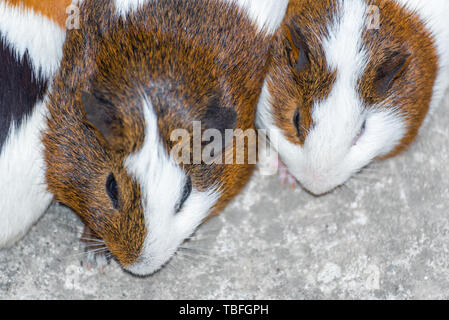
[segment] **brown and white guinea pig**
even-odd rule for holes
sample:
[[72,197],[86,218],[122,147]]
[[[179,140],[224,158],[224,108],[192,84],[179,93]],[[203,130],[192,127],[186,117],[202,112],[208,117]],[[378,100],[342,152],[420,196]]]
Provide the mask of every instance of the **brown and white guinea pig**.
[[391,157],[408,147],[415,137],[429,109],[439,104],[448,85],[449,45],[449,0],[323,0],[291,0],[283,24],[275,36],[273,48],[273,59],[258,107],[257,126],[266,130],[269,137],[289,171],[307,190],[317,195],[326,193],[343,184],[375,159]]
[[68,1],[26,1],[9,1],[0,0],[0,248],[10,245],[23,236],[44,212],[53,198],[45,186],[44,163],[40,133],[45,125],[46,110],[44,101],[48,85],[56,71],[60,62],[65,35],[63,18]]
[[[160,269],[176,252],[178,247],[208,217],[219,212],[241,189],[251,176],[253,165],[248,163],[240,165],[178,163],[172,153],[176,141],[171,140],[174,130],[185,129],[191,136],[194,121],[201,121],[203,129],[254,129],[256,107],[265,76],[270,42],[273,33],[282,21],[288,1],[164,0],[154,1],[84,0],[80,8],[80,29],[68,32],[61,68],[54,82],[48,105],[50,116],[44,137],[47,183],[56,200],[73,209],[82,219],[87,227],[86,232],[99,239],[93,241],[92,248],[102,242],[123,268],[137,275],[148,275]],[[225,153],[238,153],[232,143],[226,147]]]

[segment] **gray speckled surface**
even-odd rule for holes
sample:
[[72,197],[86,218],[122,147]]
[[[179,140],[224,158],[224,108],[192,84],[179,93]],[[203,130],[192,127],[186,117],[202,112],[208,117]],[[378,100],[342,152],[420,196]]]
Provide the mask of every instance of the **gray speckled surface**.
[[153,276],[143,279],[124,273],[114,261],[102,275],[96,270],[86,270],[80,266],[78,237],[82,228],[78,218],[68,210],[58,205],[51,207],[49,211],[24,239],[12,248],[0,252],[0,299],[30,298],[35,299],[106,299],[110,298],[143,299],[298,299],[347,298],[356,299],[449,298],[449,131],[449,103],[445,103],[429,117],[418,140],[407,153],[393,159],[375,164],[372,170],[362,178],[350,181],[348,185],[324,197],[316,198],[298,188],[294,191],[280,187],[277,176],[267,177],[256,174],[245,193],[241,194],[222,214],[201,227],[197,234],[197,240],[187,244],[199,250],[185,250],[164,269]]

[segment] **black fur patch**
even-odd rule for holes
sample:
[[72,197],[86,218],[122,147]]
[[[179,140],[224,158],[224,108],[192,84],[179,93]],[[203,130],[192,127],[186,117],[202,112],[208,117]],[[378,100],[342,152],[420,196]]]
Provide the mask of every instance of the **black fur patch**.
[[216,105],[212,105],[208,107],[206,113],[201,121],[204,123],[205,129],[214,129],[219,130],[224,137],[225,130],[230,129],[235,129],[236,124],[237,120],[237,112],[233,108],[225,107],[220,107],[217,103]]
[[36,76],[28,53],[27,51],[20,60],[16,55],[10,46],[6,44],[0,31],[0,153],[13,122],[16,126],[20,126],[22,121],[31,114],[36,103],[42,100],[47,87],[48,81]]

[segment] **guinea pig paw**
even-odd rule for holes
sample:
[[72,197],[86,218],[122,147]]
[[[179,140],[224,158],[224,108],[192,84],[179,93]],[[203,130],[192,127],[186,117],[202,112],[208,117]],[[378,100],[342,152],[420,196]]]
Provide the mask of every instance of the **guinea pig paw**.
[[283,160],[278,159],[278,169],[281,186],[285,186],[287,183],[293,191],[296,187],[297,182],[296,178],[292,175],[290,173],[287,167],[282,161]]
[[88,270],[92,269],[93,268],[97,268],[101,274],[104,274],[105,268],[109,263],[104,253],[100,254],[92,253],[94,254],[88,254],[87,261],[88,259],[87,266]]
[[85,227],[83,234],[81,238],[81,244],[82,250],[85,254],[81,264],[89,270],[91,270],[95,268],[98,269],[101,274],[104,274],[105,268],[110,262],[110,255],[108,250],[103,241],[103,240],[97,238],[95,234],[87,227]]
[[106,249],[102,248],[98,248],[97,244],[94,245],[82,242],[82,249],[85,253],[84,257],[81,262],[81,265],[86,267],[88,271],[89,270],[96,269],[102,274],[104,274],[106,266],[110,263],[110,259],[108,258]]

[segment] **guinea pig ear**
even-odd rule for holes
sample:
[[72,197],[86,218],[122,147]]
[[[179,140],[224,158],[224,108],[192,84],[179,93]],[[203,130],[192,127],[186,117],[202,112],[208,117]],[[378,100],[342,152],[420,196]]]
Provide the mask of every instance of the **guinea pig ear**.
[[106,100],[100,97],[102,95],[93,94],[83,91],[81,96],[82,106],[87,120],[98,132],[111,148],[121,150],[122,141],[124,141],[123,136],[123,131],[124,131],[122,122],[119,117],[115,114],[113,106]]
[[303,35],[301,31],[298,27],[289,25],[288,24],[284,26],[285,35],[289,43],[292,50],[289,53],[290,61],[292,65],[298,72],[302,72],[307,66],[310,62],[309,57],[310,52],[307,45],[305,41],[305,37]]
[[395,52],[387,58],[386,62],[381,65],[378,69],[374,82],[377,93],[382,96],[386,94],[391,87],[395,79],[396,79],[403,73],[407,66],[410,60],[411,55],[407,53],[399,52]]
[[213,129],[217,130],[221,133],[222,139],[222,149],[226,148],[226,129],[235,129],[237,121],[237,112],[233,108],[229,107],[224,107],[220,105],[219,97],[214,97],[210,102],[201,120],[203,129],[205,130],[209,129]]
[[204,116],[203,117],[202,122],[205,129],[215,129],[221,132],[224,137],[225,134],[225,129],[235,129],[237,118],[237,112],[233,108],[227,107],[222,107],[218,104],[213,104],[208,107]]

